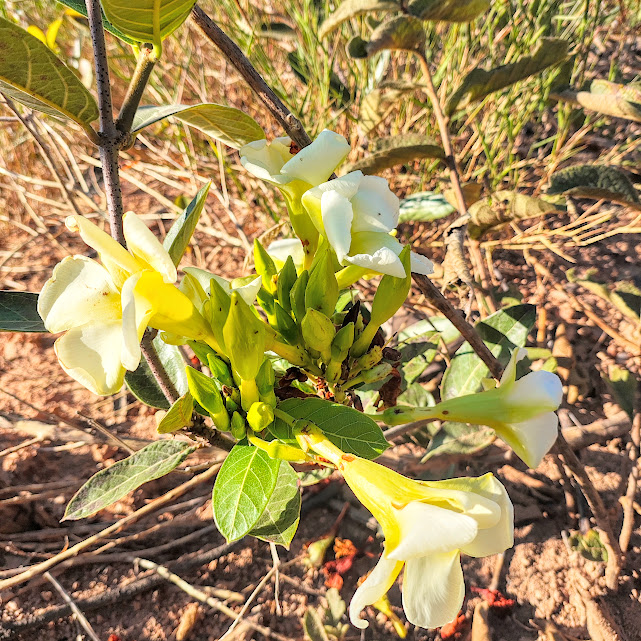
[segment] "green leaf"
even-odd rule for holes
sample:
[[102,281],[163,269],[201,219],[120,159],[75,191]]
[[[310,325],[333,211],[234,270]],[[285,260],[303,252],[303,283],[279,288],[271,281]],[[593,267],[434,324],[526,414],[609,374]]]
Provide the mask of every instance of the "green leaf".
[[407,10],[410,14],[422,20],[454,22],[470,22],[489,9],[490,5],[490,0],[411,0],[408,5]]
[[396,16],[382,23],[372,32],[369,43],[358,38],[358,44],[350,45],[349,54],[355,58],[368,58],[384,50],[418,51],[422,51],[425,46],[426,35],[421,21],[409,16]]
[[455,459],[464,458],[488,447],[496,438],[494,431],[489,428],[446,421],[432,438],[425,454],[421,462],[423,463],[436,457],[442,456],[454,457]]
[[186,20],[197,0],[100,0],[103,10],[108,20],[123,33],[138,42],[159,45],[164,38],[168,36]]
[[[512,351],[517,347],[524,347],[529,333],[534,324],[536,317],[536,309],[533,305],[525,304],[502,309],[476,324],[475,328],[494,356],[505,366],[508,362]],[[464,395],[476,393],[481,387],[481,381],[491,375],[487,367],[466,341],[457,351],[443,378],[441,389],[441,395],[444,400]]]
[[[134,396],[147,405],[161,409],[169,409],[169,404],[154,377],[146,361],[142,358],[139,367],[133,372],[128,372],[125,376],[125,382]],[[179,394],[183,395],[189,390],[185,371],[185,363],[178,347],[164,343],[160,337],[156,337],[153,342],[160,359]]]
[[[137,41],[127,36],[109,22],[104,15],[104,11],[101,9],[104,29],[121,40],[129,44],[136,44]],[[58,0],[56,1],[72,9],[87,18],[87,9],[85,0]]]
[[460,333],[452,323],[447,318],[440,316],[436,316],[418,321],[400,331],[397,337],[399,344],[414,338],[430,339],[438,333],[446,344],[452,343],[459,338]]
[[541,199],[511,191],[497,191],[488,198],[474,203],[467,209],[471,219],[468,225],[468,231],[471,239],[478,239],[487,231],[508,222],[527,219],[561,211],[558,207]]
[[400,2],[389,0],[344,0],[339,6],[322,24],[319,31],[319,38],[324,38],[328,33],[336,28],[343,22],[362,14],[379,11],[395,11],[401,8]]
[[48,332],[37,310],[38,293],[9,291],[0,291],[0,331],[23,332]]
[[329,641],[329,638],[324,626],[323,621],[320,614],[316,608],[309,607],[303,616],[303,628],[305,633],[305,637],[312,641]]
[[169,473],[198,448],[177,440],[162,440],[150,444],[128,457],[97,473],[82,486],[70,501],[67,506],[63,520],[78,520],[92,515],[117,501],[146,482],[159,478]]
[[636,379],[628,370],[617,365],[611,365],[608,372],[608,376],[602,375],[616,402],[628,415],[632,421],[634,412],[634,405],[637,383]]
[[451,116],[459,106],[462,108],[473,102],[480,100],[494,92],[503,89],[531,76],[539,73],[547,68],[560,64],[566,58],[569,44],[566,40],[554,38],[542,38],[540,44],[531,56],[525,56],[514,62],[487,71],[480,68],[475,68],[467,74],[458,88],[450,97],[446,106],[446,113]]
[[138,108],[132,126],[132,135],[148,126],[172,116],[201,131],[207,135],[231,147],[238,149],[248,143],[265,138],[265,133],[258,123],[249,115],[238,109],[212,103],[202,103],[194,105],[179,105],[145,106]]
[[308,487],[323,481],[331,476],[334,468],[324,467],[317,468],[306,471],[297,472],[297,476],[301,487]]
[[274,491],[264,511],[252,529],[249,534],[263,540],[281,545],[288,550],[292,539],[297,529],[300,517],[301,497],[297,481],[297,474],[293,469],[290,464],[281,460]]
[[[389,447],[382,431],[373,419],[352,408],[318,398],[306,398],[304,399],[288,399],[279,404],[278,408],[296,419],[302,419],[309,420],[320,428],[330,441],[345,452],[369,459],[375,458]],[[286,443],[296,443],[291,427],[281,420],[277,418],[269,429],[275,437]]]
[[449,203],[442,194],[438,194],[430,191],[414,193],[400,201],[399,223],[412,222],[429,222],[446,217],[457,210]]
[[30,108],[57,117],[63,116],[80,124],[90,136],[96,137],[89,123],[97,119],[99,114],[96,102],[74,73],[41,41],[13,23],[0,18],[0,91]]
[[279,473],[281,461],[270,458],[268,454],[259,448],[243,444],[236,444],[228,455],[219,472],[213,490],[213,511],[216,525],[228,542],[237,540],[249,533],[256,524],[267,506],[274,491]]
[[618,168],[604,165],[586,165],[569,167],[554,173],[550,179],[549,194],[561,194],[578,198],[603,199],[623,204],[641,211],[641,206],[638,192],[625,173]]
[[554,95],[554,99],[570,102],[592,111],[641,123],[641,89],[634,85],[624,85],[602,80],[594,80],[589,91],[578,91],[567,90]]
[[193,425],[192,416],[194,409],[194,400],[189,391],[176,401],[161,419],[157,427],[157,433],[162,434],[171,433],[183,428]]
[[423,386],[418,383],[411,383],[408,387],[397,399],[399,405],[405,405],[419,408],[432,407],[435,403],[433,396]]
[[169,254],[174,264],[178,265],[188,246],[196,226],[203,210],[211,184],[211,181],[200,190],[172,225],[163,241],[163,245]]
[[377,149],[367,157],[347,166],[344,173],[360,170],[365,174],[375,174],[399,164],[406,164],[418,159],[431,158],[441,160],[445,158],[445,153],[441,146],[432,138],[419,134],[405,134],[377,140]]

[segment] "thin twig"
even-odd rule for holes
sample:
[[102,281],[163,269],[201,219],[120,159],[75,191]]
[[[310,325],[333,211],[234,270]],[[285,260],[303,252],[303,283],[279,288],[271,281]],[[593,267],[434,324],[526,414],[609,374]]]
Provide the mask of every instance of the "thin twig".
[[32,566],[23,572],[13,577],[0,581],[0,591],[7,589],[25,582],[39,575],[55,566],[61,562],[74,556],[86,549],[98,541],[112,534],[133,523],[143,516],[152,512],[176,498],[188,492],[198,485],[214,477],[221,466],[215,466],[184,483],[144,506],[121,520],[47,560]]
[[45,572],[44,576],[53,586],[63,599],[70,607],[76,619],[92,641],[101,641],[93,629],[91,625],[77,605],[72,599],[62,586],[49,572]]
[[474,328],[466,321],[462,312],[454,308],[450,303],[435,286],[428,277],[414,273],[413,277],[420,290],[438,311],[440,311],[459,331],[475,352],[485,364],[494,378],[499,379],[502,373],[502,367],[499,362],[493,355]]
[[100,4],[99,0],[85,0],[86,4],[90,31],[93,44],[100,126],[100,141],[99,150],[103,174],[111,232],[112,236],[122,245],[126,245],[122,224],[123,210],[122,194],[120,185],[118,161],[119,148],[122,141],[122,135],[116,128],[113,116],[113,111],[107,53]]
[[630,436],[629,455],[631,466],[629,474],[626,494],[623,500],[624,513],[622,526],[619,538],[619,543],[623,553],[627,552],[631,536],[634,529],[634,501],[638,484],[639,474],[639,455],[641,447],[641,385],[637,384],[637,389],[635,405],[635,409]]
[[141,351],[153,375],[170,405],[174,404],[180,396],[164,367],[153,344],[153,340],[157,334],[156,330],[146,329],[141,342]]
[[203,33],[224,55],[231,63],[272,114],[280,123],[291,139],[301,148],[311,144],[311,140],[300,121],[288,109],[268,85],[241,50],[199,6],[195,5],[190,16]]
[[[178,587],[190,596],[220,612],[233,620],[234,624],[241,619],[242,614],[237,613],[222,602],[190,584],[180,577],[166,568],[146,559],[137,558],[136,563],[141,567],[145,569],[152,570],[165,579]],[[250,620],[243,620],[250,628],[268,638],[276,639],[279,641],[291,641],[290,639]]]

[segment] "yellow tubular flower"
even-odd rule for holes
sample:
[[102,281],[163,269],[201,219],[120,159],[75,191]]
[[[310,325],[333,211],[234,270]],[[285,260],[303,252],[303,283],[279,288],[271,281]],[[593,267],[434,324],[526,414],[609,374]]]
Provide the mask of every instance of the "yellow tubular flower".
[[351,455],[339,453],[337,448],[323,439],[313,438],[307,442],[318,453],[334,462],[357,497],[379,522],[385,536],[384,552],[373,571],[357,589],[350,604],[349,611],[352,624],[362,629],[369,625],[358,616],[362,609],[377,602],[390,588],[404,566],[403,605],[408,621],[425,629],[440,627],[453,620],[461,608],[465,591],[460,558],[461,552],[478,558],[501,552],[513,545],[513,507],[503,485],[490,473],[478,478],[463,478],[440,481],[414,481],[376,463]]
[[52,276],[43,287],[38,300],[38,311],[50,333],[67,332],[55,343],[55,350],[62,367],[69,375],[96,394],[105,395],[117,392],[122,385],[126,369],[135,370],[140,361],[140,340],[147,325],[170,331],[178,331],[195,339],[206,340],[211,332],[189,299],[174,287],[177,276],[176,269],[169,255],[155,236],[133,212],[127,212],[122,220],[128,250],[86,218],[77,215],[68,217],[65,223],[70,230],[79,232],[84,241],[98,253],[102,264],[83,256],[69,256],[56,266]]

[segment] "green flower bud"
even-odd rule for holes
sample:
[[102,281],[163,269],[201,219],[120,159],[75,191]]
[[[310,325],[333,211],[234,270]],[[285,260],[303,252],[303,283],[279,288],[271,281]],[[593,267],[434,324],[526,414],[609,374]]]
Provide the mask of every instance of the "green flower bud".
[[313,308],[309,308],[301,324],[301,328],[304,341],[308,347],[320,353],[323,359],[327,362],[331,356],[331,347],[335,334],[335,328],[329,317]]
[[278,272],[272,259],[264,248],[256,238],[254,241],[254,259],[256,272],[261,276],[262,280],[263,286],[267,292],[273,294],[276,289],[275,280],[274,278]]
[[254,432],[260,432],[271,424],[274,419],[274,415],[273,408],[265,402],[254,402],[247,413],[247,421],[249,425]]
[[248,441],[260,449],[266,452],[271,458],[294,462],[305,462],[312,459],[308,456],[301,450],[294,446],[285,444],[277,440],[269,441],[265,441],[253,435],[248,435]]
[[373,346],[371,350],[362,356],[358,359],[357,363],[360,369],[365,370],[370,369],[380,362],[382,358],[382,348],[379,346]]
[[254,380],[264,359],[265,343],[265,328],[263,323],[254,313],[237,292],[233,292],[231,296],[231,302],[228,316],[223,329],[224,342],[233,368],[243,381]]
[[215,338],[219,346],[224,350],[226,349],[223,333],[223,328],[227,320],[229,313],[231,301],[229,293],[220,285],[216,279],[211,279],[210,284],[210,296],[203,306],[203,311],[211,327]]
[[355,334],[354,329],[354,323],[350,322],[340,329],[336,334],[332,342],[332,359],[343,361],[346,358],[353,343]]
[[231,430],[232,436],[238,440],[240,440],[244,438],[246,434],[246,423],[244,418],[238,412],[234,412],[231,419]]
[[257,298],[258,302],[266,314],[270,323],[274,322],[274,304],[275,300],[273,295],[266,290],[265,288],[261,288],[257,294]]
[[392,372],[393,366],[389,363],[381,363],[368,370],[362,371],[360,375],[364,383],[373,383],[384,379]]
[[186,372],[189,389],[193,397],[210,415],[218,429],[225,431],[229,430],[229,416],[221,394],[215,381],[195,369],[190,367],[186,367]]
[[291,311],[290,293],[297,279],[296,269],[291,255],[287,257],[287,260],[278,275],[277,285],[278,299],[281,305],[287,312]]
[[338,284],[335,276],[333,262],[330,249],[326,248],[312,270],[310,275],[305,294],[305,304],[307,309],[314,309],[321,312],[327,316],[331,317],[334,313],[339,294]]
[[271,360],[269,358],[265,358],[256,377],[256,382],[260,393],[265,394],[273,389],[275,381],[275,374]]
[[299,342],[300,338],[300,332],[297,325],[288,312],[283,309],[279,303],[275,303],[274,306],[275,327],[282,337],[290,344],[295,344]]
[[187,343],[194,352],[197,357],[203,365],[208,366],[208,357],[211,353],[211,355],[216,356],[216,352],[209,346],[202,342],[189,340]]
[[220,358],[213,353],[207,354],[207,364],[212,374],[212,377],[218,380],[221,384],[233,387],[233,378],[226,363]]
[[301,323],[307,309],[305,303],[305,294],[309,279],[309,271],[303,270],[290,291],[290,297],[291,309],[298,323]]

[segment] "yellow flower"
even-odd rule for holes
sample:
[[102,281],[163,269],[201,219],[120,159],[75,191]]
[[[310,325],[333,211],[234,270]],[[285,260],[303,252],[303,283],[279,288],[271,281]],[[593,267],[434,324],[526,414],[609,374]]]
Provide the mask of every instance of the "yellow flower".
[[176,269],[169,255],[155,236],[133,212],[127,212],[122,220],[128,250],[86,218],[77,215],[68,217],[65,223],[70,230],[79,232],[84,241],[97,252],[102,263],[80,255],[67,257],[54,268],[53,275],[45,284],[39,296],[38,311],[50,333],[67,332],[55,343],[55,351],[62,367],[69,375],[96,394],[105,395],[117,392],[122,385],[126,369],[135,371],[141,359],[140,340],[147,326],[183,334],[195,339],[207,340],[211,331],[190,300],[173,285],[177,277]]
[[385,538],[384,552],[373,571],[357,589],[350,604],[349,612],[352,623],[362,629],[368,625],[359,615],[362,609],[377,602],[390,588],[404,566],[403,605],[408,620],[415,625],[425,628],[441,627],[455,618],[463,602],[465,590],[460,559],[461,552],[478,558],[501,552],[513,545],[513,507],[503,485],[490,473],[478,478],[465,478],[428,482],[414,481],[376,463],[345,454],[338,465],[346,481],[357,497],[381,525]]
[[561,381],[557,375],[546,371],[531,372],[516,381],[516,363],[527,354],[526,349],[516,349],[497,387],[476,394],[457,397],[445,401],[430,409],[431,417],[446,420],[486,425],[494,429],[500,438],[506,442],[529,467],[536,468],[554,443],[558,433],[558,418],[555,412],[561,404],[563,394]]

